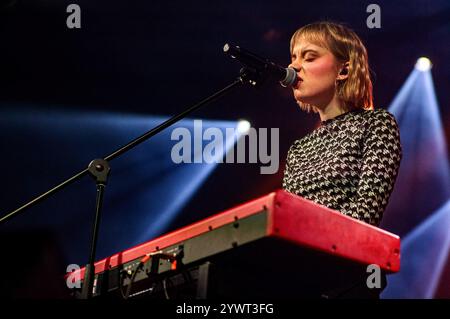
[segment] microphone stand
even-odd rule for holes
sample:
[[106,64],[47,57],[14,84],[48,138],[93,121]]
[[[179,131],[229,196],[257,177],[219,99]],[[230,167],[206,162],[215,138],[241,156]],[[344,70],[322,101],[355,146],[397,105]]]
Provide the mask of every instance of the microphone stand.
[[0,218],[0,224],[8,220],[59,191],[70,184],[80,179],[88,174],[95,180],[97,188],[95,214],[92,229],[89,259],[85,269],[84,283],[82,289],[81,298],[86,299],[90,299],[93,295],[93,290],[95,275],[95,264],[96,249],[102,209],[104,193],[110,171],[109,161],[113,160],[143,142],[152,137],[166,128],[179,121],[201,107],[221,97],[233,89],[245,84],[249,84],[256,87],[260,85],[268,76],[263,70],[258,70],[245,67],[240,70],[240,76],[232,83],[208,97],[184,111],[174,116],[120,148],[104,158],[92,160],[87,168],[83,170],[51,189],[11,212],[5,215]]

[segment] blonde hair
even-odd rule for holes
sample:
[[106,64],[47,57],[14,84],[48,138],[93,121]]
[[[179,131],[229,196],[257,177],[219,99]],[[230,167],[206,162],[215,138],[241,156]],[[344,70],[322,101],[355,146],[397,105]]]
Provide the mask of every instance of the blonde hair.
[[[373,109],[372,82],[370,76],[367,51],[361,40],[354,31],[344,25],[332,22],[316,22],[302,27],[295,32],[292,37],[290,43],[290,52],[292,53],[295,43],[301,39],[328,49],[335,57],[341,63],[349,62],[348,75],[348,79],[337,81],[336,88],[338,97],[343,103],[343,107],[345,111],[349,111],[357,109]],[[305,103],[299,102],[300,107],[307,111],[317,111],[315,106]]]

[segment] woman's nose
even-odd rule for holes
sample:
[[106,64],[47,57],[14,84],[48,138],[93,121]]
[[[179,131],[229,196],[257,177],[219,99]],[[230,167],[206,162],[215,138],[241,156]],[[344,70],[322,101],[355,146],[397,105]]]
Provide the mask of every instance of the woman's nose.
[[298,63],[293,62],[289,64],[288,67],[288,68],[292,68],[296,70],[296,72],[299,72],[301,68],[300,64]]

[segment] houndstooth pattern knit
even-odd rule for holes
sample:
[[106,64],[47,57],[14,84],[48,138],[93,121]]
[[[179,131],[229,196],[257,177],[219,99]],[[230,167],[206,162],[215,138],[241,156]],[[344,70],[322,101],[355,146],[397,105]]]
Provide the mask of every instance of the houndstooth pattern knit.
[[384,109],[378,109],[374,111],[362,110],[347,112],[327,121],[323,121],[319,127],[304,137],[294,142],[288,153],[283,182],[283,189],[362,221],[378,226],[393,189],[398,172],[402,155],[398,125],[393,115]]

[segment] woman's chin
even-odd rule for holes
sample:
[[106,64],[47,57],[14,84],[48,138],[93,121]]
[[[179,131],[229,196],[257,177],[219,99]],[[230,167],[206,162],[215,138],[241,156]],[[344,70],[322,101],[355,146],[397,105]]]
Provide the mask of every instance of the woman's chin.
[[308,103],[309,105],[311,98],[311,96],[310,96],[303,91],[297,90],[295,90],[294,93],[294,98],[299,102],[304,103]]
[[313,99],[308,99],[310,98],[302,96],[300,97],[296,96],[295,99],[298,102],[296,103],[310,104],[314,104]]

